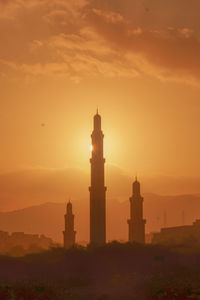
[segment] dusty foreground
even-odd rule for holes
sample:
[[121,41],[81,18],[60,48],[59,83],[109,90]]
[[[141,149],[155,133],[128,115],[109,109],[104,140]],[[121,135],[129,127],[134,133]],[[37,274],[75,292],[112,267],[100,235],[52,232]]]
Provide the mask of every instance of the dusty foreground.
[[181,246],[176,248],[164,248],[157,246],[143,246],[135,244],[127,244],[111,243],[102,248],[90,249],[80,248],[72,249],[67,251],[63,249],[56,249],[38,254],[30,255],[20,258],[16,258],[0,256],[0,300],[94,300],[107,300],[111,299],[136,300],[178,299],[182,300],[187,299],[200,299],[200,247],[192,248],[187,246]]

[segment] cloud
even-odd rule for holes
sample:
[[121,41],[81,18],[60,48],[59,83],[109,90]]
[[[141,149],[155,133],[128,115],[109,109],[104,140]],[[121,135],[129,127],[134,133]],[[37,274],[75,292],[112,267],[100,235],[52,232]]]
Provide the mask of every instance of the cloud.
[[[89,6],[87,16],[100,36],[105,38],[108,43],[114,48],[126,55],[130,56],[131,53],[133,58],[135,54],[142,56],[140,60],[145,62],[140,69],[144,72],[148,73],[150,69],[146,70],[142,68],[145,65],[151,66],[152,70],[151,73],[155,75],[155,70],[157,70],[158,77],[166,77],[165,74],[170,74],[170,76],[177,77],[189,78],[193,77],[198,79],[200,75],[200,42],[198,33],[194,28],[180,27],[179,23],[175,27],[169,26],[175,22],[171,22],[167,23],[160,21],[155,27],[155,24],[150,22],[148,17],[143,19],[138,22],[128,14],[123,14],[123,9],[121,12],[121,21],[116,23],[105,20],[105,16],[114,14],[114,11],[107,12],[98,10],[98,14]],[[117,9],[119,15],[119,7],[117,4],[113,5],[111,9]],[[133,16],[134,14],[134,5],[132,5]],[[138,12],[141,16],[141,6]],[[144,8],[142,14],[143,16],[145,12]],[[105,6],[106,1],[103,1]],[[130,1],[124,1],[128,3]],[[133,1],[135,4],[137,1]],[[124,8],[126,5],[124,2]]]
[[0,51],[1,69],[8,68],[8,72],[15,75],[18,71],[21,75],[40,76],[65,76],[78,81],[86,77],[133,77],[145,74],[164,80],[181,80],[192,83],[199,81],[200,73],[200,42],[199,38],[200,32],[198,13],[200,6],[199,1],[195,0],[188,1],[184,0],[169,1],[161,4],[159,0],[147,0],[143,1],[135,0],[116,1],[78,0],[74,1],[54,0],[50,1],[38,0],[20,0],[6,1],[0,0],[0,4],[2,13],[0,17],[0,38],[1,46]]
[[99,9],[95,9],[94,7],[93,12],[96,16],[102,17],[106,23],[111,23],[115,24],[118,23],[122,23],[124,22],[124,18],[120,14],[115,12],[103,11]]

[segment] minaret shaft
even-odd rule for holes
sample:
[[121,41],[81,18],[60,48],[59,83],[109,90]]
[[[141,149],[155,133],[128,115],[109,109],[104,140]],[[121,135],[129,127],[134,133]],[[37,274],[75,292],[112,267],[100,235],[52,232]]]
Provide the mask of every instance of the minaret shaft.
[[104,136],[101,129],[101,116],[97,113],[94,117],[94,129],[91,136],[92,140],[92,158],[90,159],[91,167],[91,185],[89,189],[90,193],[90,245],[104,245],[106,242],[106,188],[104,185],[104,168],[105,160],[103,157],[103,140]]

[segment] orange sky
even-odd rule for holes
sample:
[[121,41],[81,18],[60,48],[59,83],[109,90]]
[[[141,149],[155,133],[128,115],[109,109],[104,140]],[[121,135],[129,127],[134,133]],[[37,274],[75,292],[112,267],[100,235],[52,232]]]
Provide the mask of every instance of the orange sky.
[[[90,134],[92,130],[92,118],[98,105],[102,117],[105,140],[105,156],[109,165],[115,165],[133,178],[137,173],[146,178],[164,176],[194,178],[200,178],[200,141],[199,137],[200,119],[200,41],[199,0],[171,0],[167,1],[153,0],[67,0],[0,0],[0,95],[1,99],[0,120],[1,145],[0,152],[0,173],[16,170],[44,168],[49,169],[78,168],[89,173],[89,156]],[[197,192],[197,189],[189,188],[187,192]],[[169,193],[175,192],[169,188]]]

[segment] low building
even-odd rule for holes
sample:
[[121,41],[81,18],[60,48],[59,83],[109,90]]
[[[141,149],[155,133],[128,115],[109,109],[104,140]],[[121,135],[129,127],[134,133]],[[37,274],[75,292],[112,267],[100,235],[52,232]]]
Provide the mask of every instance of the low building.
[[178,244],[189,243],[193,241],[199,241],[200,243],[200,219],[198,220],[197,220],[191,225],[180,226],[176,227],[162,228],[160,232],[158,233],[154,233],[152,239],[152,243],[155,244],[167,244],[165,245],[174,244]]
[[21,249],[21,252],[26,254],[27,253],[36,252],[40,250],[46,250],[54,246],[55,244],[52,239],[47,237],[43,235],[33,234],[26,234],[23,232],[14,232],[10,234],[8,232],[0,231],[0,252],[1,254],[12,253],[12,250],[16,248],[16,247]]

